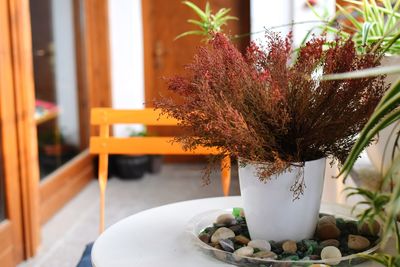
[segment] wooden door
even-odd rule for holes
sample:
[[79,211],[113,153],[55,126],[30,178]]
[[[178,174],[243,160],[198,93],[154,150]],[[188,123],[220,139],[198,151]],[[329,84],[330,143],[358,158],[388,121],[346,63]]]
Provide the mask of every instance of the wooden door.
[[[175,37],[183,32],[193,29],[193,25],[188,24],[186,21],[191,18],[196,18],[197,15],[180,0],[142,0],[143,21],[145,80],[145,102],[146,107],[152,107],[153,100],[162,97],[173,97],[167,89],[166,84],[163,77],[169,77],[181,73],[184,69],[184,65],[188,63],[192,60],[194,54],[201,43],[201,37],[197,36],[188,36],[174,41]],[[214,13],[222,7],[231,8],[231,15],[238,17],[240,21],[230,21],[227,27],[224,28],[225,32],[233,35],[235,34],[250,33],[250,0],[209,0]],[[176,128],[160,127],[157,128],[151,127],[150,132],[157,135],[176,135]],[[248,37],[237,40],[237,46],[243,51],[250,41]],[[192,161],[194,158],[186,157],[174,156],[172,161]],[[206,5],[207,0],[195,0],[194,3],[202,8]]]
[[18,162],[15,115],[14,96],[14,92],[13,69],[11,49],[11,37],[9,25],[8,6],[7,1],[0,1],[0,35],[2,39],[0,43],[0,266],[5,267],[13,267],[24,258],[22,227],[21,202]]

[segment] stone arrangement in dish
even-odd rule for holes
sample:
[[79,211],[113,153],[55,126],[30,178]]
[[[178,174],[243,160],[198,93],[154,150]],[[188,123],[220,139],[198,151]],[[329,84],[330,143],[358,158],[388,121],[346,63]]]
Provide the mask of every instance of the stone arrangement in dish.
[[[287,240],[283,242],[276,242],[269,240],[251,240],[247,227],[245,217],[242,209],[235,208],[231,214],[223,214],[218,217],[213,225],[206,228],[198,235],[199,239],[208,245],[225,252],[232,253],[233,260],[238,261],[244,257],[266,259],[298,261],[310,261],[335,259],[365,251],[376,245],[379,240],[380,225],[376,221],[372,225],[366,224],[360,224],[356,221],[337,218],[331,215],[321,214],[313,238],[299,241]],[[215,250],[215,256],[223,261],[226,255]],[[335,262],[330,263],[337,264],[341,261]]]

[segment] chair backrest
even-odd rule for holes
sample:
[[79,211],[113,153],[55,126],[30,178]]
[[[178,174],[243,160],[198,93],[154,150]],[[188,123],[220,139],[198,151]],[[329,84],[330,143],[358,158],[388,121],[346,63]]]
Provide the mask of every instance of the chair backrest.
[[109,126],[115,124],[123,123],[125,124],[129,123],[142,124],[148,126],[177,126],[178,121],[172,118],[161,116],[160,112],[152,109],[134,110],[117,110],[109,108],[93,108],[91,116],[91,125],[100,125],[100,136],[96,137],[91,137],[90,144],[90,149],[91,153],[100,154],[104,153],[109,154],[140,154],[173,155],[188,155],[199,154],[206,155],[219,153],[218,149],[200,147],[193,151],[185,151],[180,144],[172,141],[174,137],[143,136],[138,136],[123,138],[109,137]]
[[[152,109],[130,110],[118,110],[110,108],[93,108],[91,112],[91,125],[100,126],[99,136],[92,136],[90,139],[90,153],[99,155],[99,168],[98,172],[99,176],[100,194],[100,232],[104,231],[104,215],[105,191],[107,182],[108,158],[108,154],[128,154],[132,155],[137,154],[170,155],[202,155],[219,154],[219,149],[200,147],[193,151],[185,151],[179,143],[172,141],[174,137],[155,137],[153,136],[117,138],[119,137],[110,137],[109,127],[115,124],[142,124],[148,126],[177,126],[178,120],[161,115],[159,111]],[[230,159],[228,155],[221,161],[221,180],[224,195],[229,195],[230,179]]]

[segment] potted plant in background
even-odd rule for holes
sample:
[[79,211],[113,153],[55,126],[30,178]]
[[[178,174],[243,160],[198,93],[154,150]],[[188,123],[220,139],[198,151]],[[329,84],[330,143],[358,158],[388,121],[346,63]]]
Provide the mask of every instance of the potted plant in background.
[[[381,50],[383,57],[381,62],[383,66],[388,66],[400,64],[400,1],[385,0],[381,1],[369,0],[357,1],[349,0],[345,0],[346,6],[337,5],[337,14],[322,28],[328,32],[348,38],[351,38],[356,44],[357,49],[359,53],[363,53],[367,47],[372,46]],[[388,171],[392,157],[392,153],[398,153],[398,146],[400,126],[400,122],[395,122],[391,126],[384,129],[376,136],[374,143],[366,148],[368,156],[375,167],[382,175]],[[385,81],[389,84],[395,82],[397,77],[396,75],[388,75]],[[321,16],[313,9],[315,14],[323,21],[328,21],[328,19]]]
[[180,96],[181,103],[163,99],[155,104],[163,113],[179,120],[180,125],[189,129],[188,134],[177,138],[189,150],[200,146],[220,148],[221,156],[228,154],[240,160],[239,174],[246,218],[252,238],[279,241],[290,239],[298,240],[311,237],[317,222],[324,175],[325,157],[331,156],[343,162],[355,141],[355,136],[362,128],[386,89],[382,76],[357,80],[321,81],[321,75],[362,69],[378,65],[379,52],[369,52],[359,55],[353,42],[339,38],[333,42],[329,42],[323,37],[315,37],[298,50],[297,57],[294,61],[290,35],[284,40],[276,33],[266,33],[267,40],[264,46],[251,45],[246,55],[242,55],[224,34],[216,33],[208,45],[201,48],[191,64],[186,67],[187,75],[171,78],[168,88]]
[[[131,178],[135,179],[140,178],[147,172],[152,174],[160,172],[162,167],[163,157],[159,155],[117,155],[112,157],[112,165],[116,176],[125,179]],[[134,131],[133,130],[129,136],[132,137],[148,136],[147,130],[145,129],[139,132]]]

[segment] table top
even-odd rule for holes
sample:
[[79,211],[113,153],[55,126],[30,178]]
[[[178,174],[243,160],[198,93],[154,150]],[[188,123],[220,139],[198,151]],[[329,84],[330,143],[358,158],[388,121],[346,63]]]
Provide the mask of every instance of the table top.
[[[241,197],[220,197],[218,198],[209,198],[175,203],[147,210],[128,217],[109,227],[96,241],[92,250],[92,262],[95,267],[127,267],[138,266],[145,267],[160,266],[161,263],[163,267],[173,266],[175,267],[200,266],[233,266],[204,255],[200,250],[196,249],[190,239],[189,235],[185,230],[187,225],[192,218],[198,214],[213,209],[226,209],[234,207],[242,207]],[[379,266],[374,263],[368,262],[358,266],[366,267]]]

